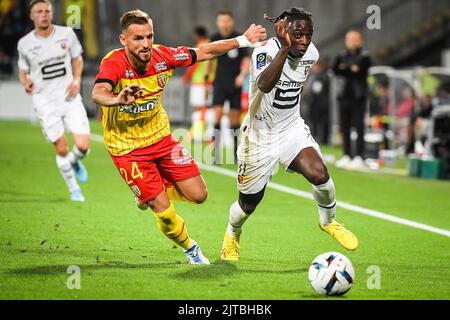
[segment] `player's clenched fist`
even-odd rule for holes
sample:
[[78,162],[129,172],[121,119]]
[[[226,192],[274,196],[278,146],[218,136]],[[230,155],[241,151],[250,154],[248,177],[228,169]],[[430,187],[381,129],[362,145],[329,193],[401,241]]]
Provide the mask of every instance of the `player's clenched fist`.
[[122,90],[118,95],[116,98],[116,104],[119,105],[124,105],[131,104],[133,103],[143,95],[143,89],[140,85],[136,84],[132,84],[122,89]]

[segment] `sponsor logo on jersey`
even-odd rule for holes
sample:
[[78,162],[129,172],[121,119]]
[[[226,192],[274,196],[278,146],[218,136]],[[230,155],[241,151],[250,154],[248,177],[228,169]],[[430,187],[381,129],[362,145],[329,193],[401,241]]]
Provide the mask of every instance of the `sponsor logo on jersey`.
[[141,197],[141,192],[138,186],[137,185],[134,185],[130,186],[130,187],[132,191],[137,197]]
[[125,112],[129,113],[136,114],[153,110],[156,106],[158,102],[157,98],[156,100],[151,100],[143,104],[139,105],[126,105],[120,106],[119,111],[120,112]]
[[179,154],[174,157],[173,162],[178,165],[181,165],[190,164],[192,161],[193,160],[191,156],[186,148],[182,147],[180,151],[179,150]]
[[267,54],[264,52],[257,54],[256,59],[256,68],[259,69],[260,69],[266,65],[267,61]]
[[183,52],[184,53],[178,53],[173,55],[174,59],[178,61],[182,61],[187,60],[189,59],[189,55],[188,54]]
[[166,62],[165,61],[163,62],[159,62],[155,64],[155,69],[157,72],[162,71],[166,71],[168,69],[167,66]]
[[126,70],[125,72],[125,76],[126,78],[130,78],[135,76],[134,72],[131,70]]
[[254,116],[256,120],[262,121],[266,121],[267,120],[267,116],[265,115],[259,115],[257,114]]
[[301,63],[302,66],[310,66],[314,64],[315,62],[315,60],[302,60]]
[[164,88],[167,82],[168,78],[167,79],[167,74],[163,73],[165,74],[161,74],[157,76],[157,80],[158,84],[161,88]]
[[302,83],[301,82],[291,81],[284,81],[280,79],[279,81],[278,79],[277,86],[279,86],[291,88],[298,88],[302,87]]

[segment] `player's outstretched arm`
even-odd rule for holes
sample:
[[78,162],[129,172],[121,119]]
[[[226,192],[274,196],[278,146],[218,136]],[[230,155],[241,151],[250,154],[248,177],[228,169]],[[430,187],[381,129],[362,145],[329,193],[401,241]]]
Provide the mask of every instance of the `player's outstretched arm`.
[[138,99],[142,96],[143,92],[141,86],[137,84],[132,84],[123,89],[119,94],[115,94],[112,90],[111,84],[107,83],[96,83],[93,89],[92,94],[92,100],[96,103],[103,106],[107,107],[121,105],[129,105],[134,103]]
[[270,92],[275,86],[279,79],[281,75],[284,64],[288,56],[289,50],[291,46],[291,40],[289,34],[292,28],[292,23],[287,23],[286,18],[282,20],[278,20],[275,24],[276,35],[280,43],[281,47],[271,63],[261,74],[258,78],[257,84],[259,89],[265,93]]
[[265,28],[260,25],[251,24],[249,28],[241,36],[231,39],[215,41],[208,44],[202,46],[196,50],[197,56],[197,61],[209,60],[217,56],[225,53],[230,50],[237,48],[246,47],[257,47],[263,45],[264,43],[259,41],[265,40],[267,36]]

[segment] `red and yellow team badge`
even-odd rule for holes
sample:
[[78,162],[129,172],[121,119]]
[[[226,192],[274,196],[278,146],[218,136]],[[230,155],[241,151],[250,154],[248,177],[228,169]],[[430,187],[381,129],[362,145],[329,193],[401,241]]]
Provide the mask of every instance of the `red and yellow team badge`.
[[141,192],[138,186],[137,185],[134,185],[130,186],[130,187],[133,192],[138,198],[141,197]]
[[158,74],[157,79],[158,85],[162,88],[164,88],[168,80],[167,74],[164,73],[159,75]]

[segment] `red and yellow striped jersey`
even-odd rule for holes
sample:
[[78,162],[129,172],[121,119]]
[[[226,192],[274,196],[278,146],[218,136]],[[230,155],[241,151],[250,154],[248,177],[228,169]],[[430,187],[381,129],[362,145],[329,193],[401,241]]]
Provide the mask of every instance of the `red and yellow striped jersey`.
[[143,96],[132,105],[120,106],[102,107],[103,114],[104,142],[109,152],[114,155],[124,155],[136,149],[142,148],[153,144],[170,134],[170,126],[168,116],[162,105],[162,99],[163,91],[175,68],[189,66],[196,62],[195,50],[185,47],[172,48],[160,45],[154,45],[152,49],[152,57],[145,74],[139,74],[132,66],[125,55],[125,49],[118,49],[110,52],[103,58],[95,83],[106,82],[112,85],[114,93],[118,94],[122,89],[131,84],[139,84],[144,88]]

